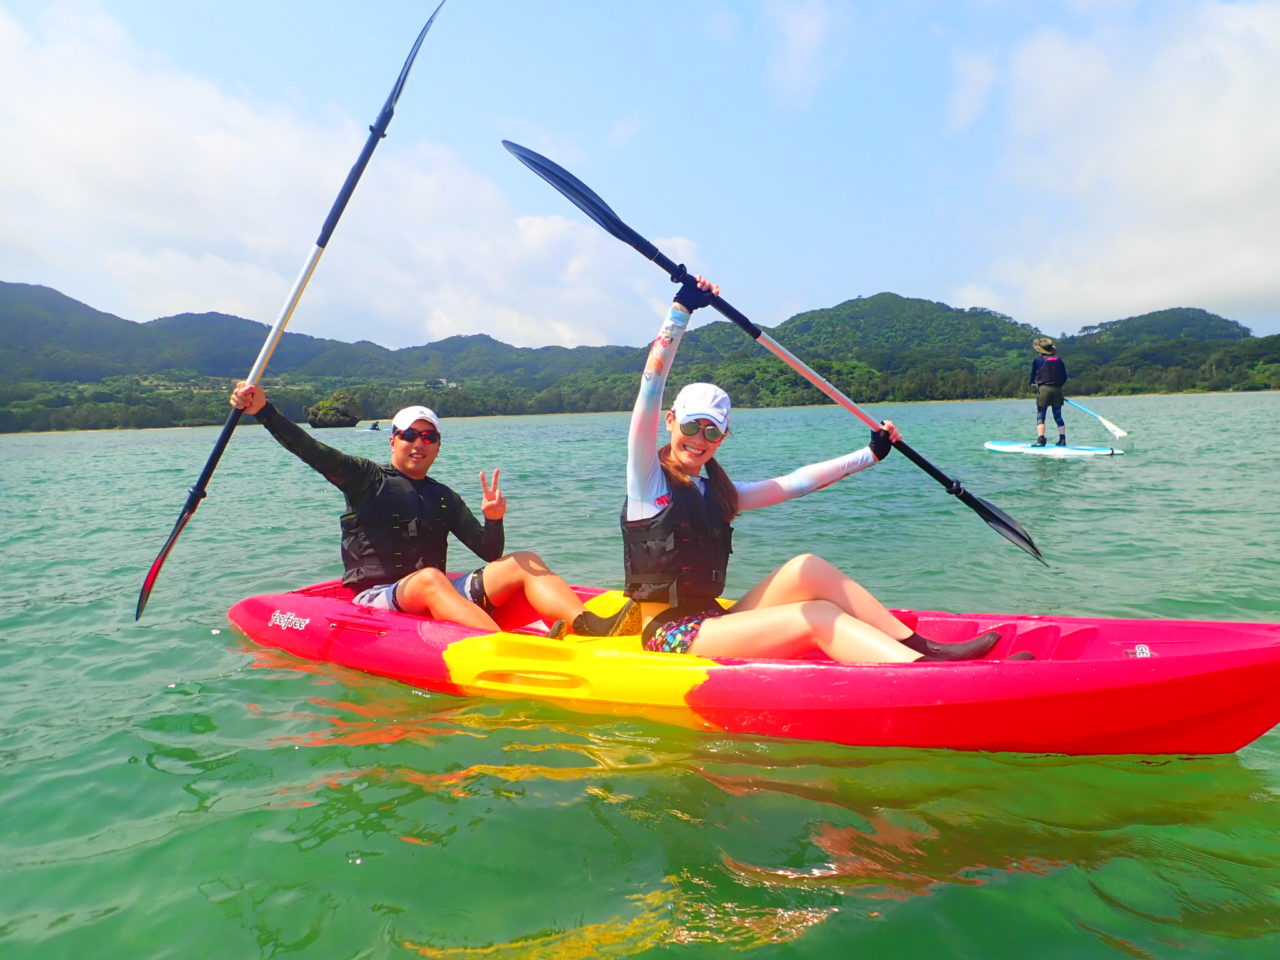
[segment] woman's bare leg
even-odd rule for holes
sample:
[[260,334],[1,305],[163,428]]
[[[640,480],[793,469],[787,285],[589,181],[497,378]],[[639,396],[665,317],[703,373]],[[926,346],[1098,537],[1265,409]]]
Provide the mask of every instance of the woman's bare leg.
[[910,637],[913,631],[899,620],[866,589],[824,559],[812,554],[802,554],[788,561],[750,590],[733,608],[735,613],[807,601],[823,600],[835,605],[845,613],[867,624],[896,641]]
[[877,628],[850,615],[835,604],[823,599],[775,605],[740,611],[737,606],[728,615],[703,621],[690,652],[700,656],[798,658],[817,648],[834,660],[853,663],[912,662],[922,655],[907,648]]

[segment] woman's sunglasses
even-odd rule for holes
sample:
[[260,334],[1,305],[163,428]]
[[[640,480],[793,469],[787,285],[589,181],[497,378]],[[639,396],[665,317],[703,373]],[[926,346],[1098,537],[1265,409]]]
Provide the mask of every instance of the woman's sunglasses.
[[421,430],[412,427],[397,431],[396,435],[400,437],[404,442],[411,443],[415,442],[419,437],[423,438],[426,443],[431,444],[438,442],[440,438],[440,434],[434,430]]
[[708,442],[716,443],[723,439],[727,432],[711,424],[702,425],[698,420],[693,420],[679,424],[680,431],[683,435],[691,437],[696,435],[701,431]]

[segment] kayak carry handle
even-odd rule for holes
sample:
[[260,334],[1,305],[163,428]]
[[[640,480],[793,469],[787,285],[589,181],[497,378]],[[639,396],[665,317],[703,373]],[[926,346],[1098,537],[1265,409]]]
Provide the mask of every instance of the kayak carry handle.
[[483,687],[488,690],[504,690],[515,693],[523,693],[532,688],[539,691],[554,690],[562,690],[566,691],[590,687],[584,678],[573,674],[547,671],[517,670],[493,670],[485,671],[466,681],[465,686],[474,687]]

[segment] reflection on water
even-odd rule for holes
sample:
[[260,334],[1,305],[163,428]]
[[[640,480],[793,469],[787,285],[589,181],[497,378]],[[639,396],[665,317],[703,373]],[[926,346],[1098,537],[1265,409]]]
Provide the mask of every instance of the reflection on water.
[[732,903],[691,902],[674,887],[631,896],[632,914],[577,928],[478,947],[440,947],[408,941],[403,945],[425,957],[446,960],[499,956],[516,960],[584,960],[595,958],[628,957],[667,945],[687,945],[702,944],[725,947],[738,951],[796,940],[810,928],[822,922],[833,911],[749,908]]
[[[644,869],[612,889],[631,905],[606,917],[588,909],[542,909],[506,936],[461,945],[446,928],[405,936],[404,945],[426,957],[628,956],[661,944],[716,943],[743,949],[810,936],[842,918],[878,922],[924,897],[945,913],[973,909],[946,894],[966,889],[1028,887],[1023,897],[1052,897],[1082,936],[1135,957],[1170,937],[1192,951],[1220,937],[1245,942],[1275,934],[1280,923],[1280,837],[1269,827],[1271,792],[1267,778],[1233,756],[1209,758],[1075,758],[834,747],[675,733],[642,723],[583,724],[548,707],[403,695],[395,685],[373,686],[349,700],[317,700],[294,744],[328,751],[353,744],[398,747],[395,762],[293,786],[292,791],[322,809],[307,812],[292,828],[293,842],[312,849],[357,833],[368,849],[394,837],[407,858],[463,848],[509,809],[574,818],[596,851],[537,848],[533,862],[519,861],[530,885],[562,886],[545,872],[572,862],[575,877],[602,855],[630,862],[642,849]],[[417,821],[412,813],[433,798],[458,810],[457,815]]]

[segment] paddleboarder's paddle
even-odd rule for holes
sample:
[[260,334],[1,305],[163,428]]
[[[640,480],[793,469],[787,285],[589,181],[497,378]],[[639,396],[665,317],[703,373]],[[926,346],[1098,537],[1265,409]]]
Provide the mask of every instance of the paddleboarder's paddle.
[[1068,398],[1064,398],[1066,402],[1099,420],[1102,425],[1117,439],[1129,436],[1128,432],[1120,428],[1110,421],[1080,404]]
[[[385,137],[387,129],[417,53],[445,0],[441,1],[419,34],[381,111],[370,129],[370,133],[325,220],[318,238],[246,379],[251,385],[258,382],[287,325],[318,262],[379,140]],[[161,568],[174,545],[206,494],[206,487],[242,415],[240,409],[233,409],[220,433],[213,450],[189,495],[170,535],[148,571],[139,595],[135,612],[135,621],[141,617]]]
[[[550,184],[611,235],[631,246],[666,272],[674,283],[682,283],[688,275],[684,265],[674,263],[653,244],[623,222],[597,194],[570,173],[540,154],[509,141],[503,141],[503,145],[526,166]],[[1043,557],[1027,532],[1014,520],[993,504],[966,491],[959,481],[946,475],[902,440],[893,445],[909,459],[980,516],[990,526],[1007,539],[1043,563]],[[711,300],[711,305],[830,398],[860,419],[872,429],[880,429],[880,423],[862,410],[850,399],[766,334],[743,314],[718,295]]]

